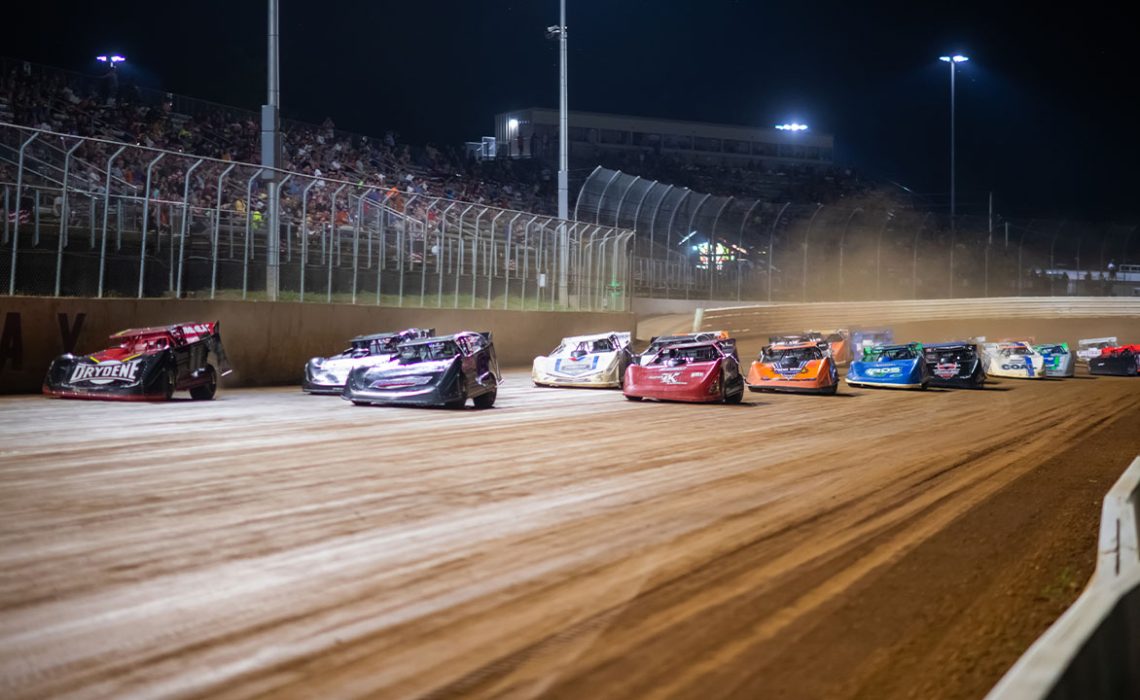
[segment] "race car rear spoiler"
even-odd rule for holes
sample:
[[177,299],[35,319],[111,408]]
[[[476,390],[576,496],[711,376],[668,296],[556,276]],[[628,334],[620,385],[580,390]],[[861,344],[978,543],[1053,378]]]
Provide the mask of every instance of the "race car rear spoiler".
[[221,376],[226,376],[234,371],[230,364],[220,336],[220,322],[214,322],[214,332],[208,341],[210,350],[214,351],[218,364],[218,370]]

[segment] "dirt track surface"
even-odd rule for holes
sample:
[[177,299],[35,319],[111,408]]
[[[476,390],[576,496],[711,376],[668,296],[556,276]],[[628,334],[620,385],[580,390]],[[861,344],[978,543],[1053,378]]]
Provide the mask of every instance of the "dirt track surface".
[[0,697],[602,697],[979,697],[1078,591],[1091,569],[1100,499],[1139,448],[1140,380],[1117,378],[997,382],[985,392],[850,390],[835,398],[749,394],[741,407],[630,403],[613,391],[534,389],[524,373],[510,373],[493,411],[362,408],[290,389],[230,390],[211,403],[133,405],[56,401],[36,397],[0,398]]

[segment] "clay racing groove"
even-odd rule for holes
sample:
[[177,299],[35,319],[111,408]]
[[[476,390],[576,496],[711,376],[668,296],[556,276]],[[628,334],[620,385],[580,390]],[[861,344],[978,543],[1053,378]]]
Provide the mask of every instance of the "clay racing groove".
[[[615,391],[534,388],[526,371],[513,370],[489,411],[360,407],[334,397],[305,396],[297,387],[222,391],[213,403],[178,400],[159,406],[2,397],[0,406],[0,692],[3,697],[452,697],[980,697],[1079,591],[1092,568],[1099,500],[1134,454],[1140,427],[1140,383],[1128,377],[993,381],[980,391],[885,392],[844,387],[837,397],[749,393],[737,406],[627,402]],[[754,359],[761,340],[741,342],[741,360]]]

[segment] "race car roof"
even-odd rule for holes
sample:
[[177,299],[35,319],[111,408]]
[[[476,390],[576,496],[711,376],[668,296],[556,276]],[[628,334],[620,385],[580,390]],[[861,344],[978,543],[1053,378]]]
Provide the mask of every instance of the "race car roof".
[[950,342],[928,344],[924,344],[924,349],[945,349],[968,348],[976,347],[976,344],[972,342],[962,341],[952,341]]
[[360,341],[368,341],[386,339],[399,335],[399,333],[393,332],[385,332],[383,333],[378,333],[358,336],[351,339],[353,342]]
[[177,329],[199,326],[216,325],[211,323],[187,323],[177,323],[164,326],[147,327],[139,328],[131,328],[116,332],[109,337],[113,339],[144,335],[154,335],[171,333]]
[[869,350],[876,351],[881,351],[899,349],[908,348],[913,346],[922,349],[926,347],[919,343],[900,343],[902,344],[881,345],[877,345],[867,349]]
[[606,332],[597,334],[574,336],[565,337],[562,339],[562,343],[588,341],[606,339],[619,334],[615,332]]
[[819,348],[819,344],[812,342],[788,342],[786,343],[777,341],[770,344],[768,348],[775,350],[786,350],[812,348]]
[[491,341],[490,333],[479,333],[471,331],[462,331],[450,335],[419,338],[410,339],[400,344],[401,346],[408,345],[424,344],[443,341],[454,341],[461,337],[477,335],[482,335],[486,341]]

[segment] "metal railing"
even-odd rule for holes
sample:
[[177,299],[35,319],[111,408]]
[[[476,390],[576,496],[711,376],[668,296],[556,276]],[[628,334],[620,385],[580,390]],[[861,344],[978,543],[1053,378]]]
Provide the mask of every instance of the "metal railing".
[[954,218],[908,207],[802,204],[707,194],[599,167],[582,184],[573,218],[638,230],[633,281],[637,296],[782,301],[815,301],[1024,296],[1078,296],[1135,295],[1140,289],[1140,282],[1112,272],[1108,265],[1139,260],[1137,226],[959,216]]
[[[279,298],[289,300],[463,308],[627,310],[633,262],[630,254],[633,231],[594,222],[574,221],[347,181],[115,142],[0,124],[0,203],[4,213],[0,252],[0,294],[117,297],[267,298],[267,286],[277,279]],[[267,226],[268,195],[262,178],[271,171],[277,176],[281,222],[276,251]],[[277,275],[267,275],[273,260]]]
[[1134,698],[1140,696],[1140,457],[1136,457],[1105,497],[1102,509],[1096,567],[1092,578],[1077,600],[1024,654],[987,696],[987,700],[1021,699],[1062,700],[1068,698]]

